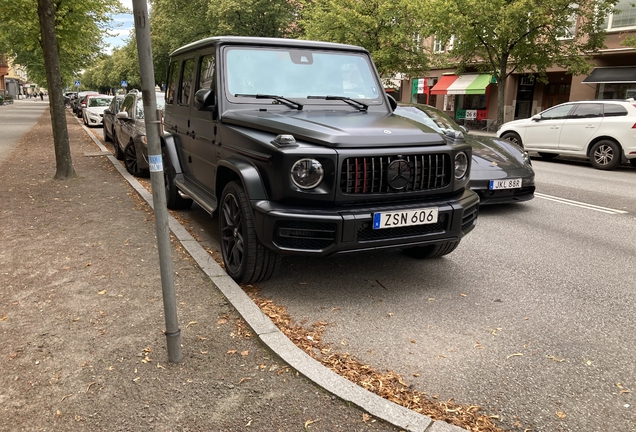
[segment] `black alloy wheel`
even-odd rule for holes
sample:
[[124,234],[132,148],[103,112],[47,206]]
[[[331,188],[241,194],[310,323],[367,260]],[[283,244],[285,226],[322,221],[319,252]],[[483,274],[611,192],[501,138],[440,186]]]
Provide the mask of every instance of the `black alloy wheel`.
[[126,146],[124,150],[124,164],[128,172],[132,175],[138,177],[144,177],[145,171],[140,169],[138,165],[137,155],[136,148],[133,141],[130,141]]
[[233,181],[226,185],[223,191],[219,213],[219,224],[222,254],[227,274],[238,283],[250,283],[268,280],[275,273],[281,262],[281,257],[263,246],[256,234],[249,200],[246,193],[241,184]]
[[619,145],[613,141],[609,140],[601,140],[592,146],[590,150],[590,161],[593,167],[602,170],[613,170],[620,164],[622,155]]

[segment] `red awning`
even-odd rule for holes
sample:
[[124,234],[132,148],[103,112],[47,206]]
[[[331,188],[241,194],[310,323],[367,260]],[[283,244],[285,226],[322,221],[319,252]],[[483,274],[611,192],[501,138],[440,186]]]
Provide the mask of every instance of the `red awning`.
[[438,94],[442,95],[443,94],[447,94],[447,88],[459,77],[456,75],[443,75],[438,81],[431,89],[431,94]]

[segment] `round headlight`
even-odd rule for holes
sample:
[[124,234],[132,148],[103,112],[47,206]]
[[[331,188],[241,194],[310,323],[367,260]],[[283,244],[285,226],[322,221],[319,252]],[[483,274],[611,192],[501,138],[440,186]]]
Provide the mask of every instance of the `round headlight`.
[[306,159],[301,159],[295,162],[291,170],[291,180],[296,186],[302,189],[311,189],[317,187],[321,182],[324,177],[324,170],[320,162],[314,159],[304,158]]
[[458,152],[455,157],[455,178],[459,180],[465,177],[468,169],[468,158],[465,152]]

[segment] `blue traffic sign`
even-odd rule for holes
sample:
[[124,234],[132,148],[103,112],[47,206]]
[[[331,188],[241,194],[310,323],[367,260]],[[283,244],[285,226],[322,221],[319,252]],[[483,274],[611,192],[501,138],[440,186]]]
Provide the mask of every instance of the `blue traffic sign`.
[[74,81],[74,85],[77,87],[81,86],[80,85],[80,81],[79,80],[75,80],[77,81]]
[[127,87],[128,85],[127,81],[123,80],[121,82],[121,86],[123,87]]

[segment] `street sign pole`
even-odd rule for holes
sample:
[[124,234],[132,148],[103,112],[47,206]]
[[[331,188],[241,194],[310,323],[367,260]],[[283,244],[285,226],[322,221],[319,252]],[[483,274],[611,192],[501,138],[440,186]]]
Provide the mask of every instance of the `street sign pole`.
[[170,242],[168,223],[168,215],[164,182],[164,178],[160,140],[160,124],[156,107],[155,84],[149,25],[146,0],[133,0],[133,10],[139,61],[148,150],[154,210],[155,216],[160,267],[166,328],[165,335],[167,339],[168,361],[178,364],[182,359],[180,331],[178,325],[176,301],[172,260],[172,248]]

